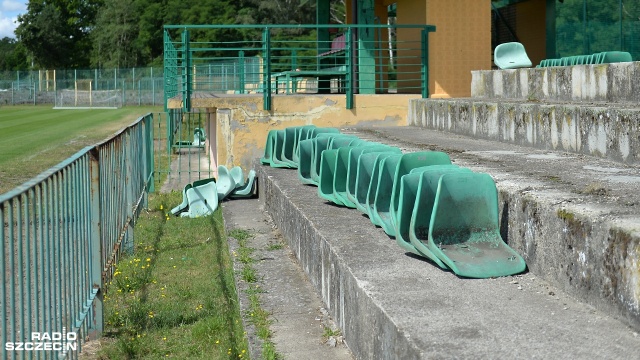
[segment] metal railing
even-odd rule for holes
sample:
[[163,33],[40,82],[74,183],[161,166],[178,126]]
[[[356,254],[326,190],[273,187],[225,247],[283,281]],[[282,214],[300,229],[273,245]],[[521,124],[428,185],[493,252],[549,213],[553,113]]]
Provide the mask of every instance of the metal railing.
[[[346,108],[353,108],[353,94],[417,93],[426,98],[429,94],[428,43],[428,33],[436,31],[433,25],[335,25],[314,25],[165,25],[165,59],[164,63],[165,85],[165,108],[169,99],[179,98],[183,111],[189,111],[192,96],[197,92],[244,94],[263,94],[264,110],[271,110],[271,96],[279,94],[324,93],[344,93],[346,97]],[[215,37],[207,33],[222,30],[237,31],[238,40],[202,40]],[[247,40],[246,32],[253,32],[248,37],[255,40]],[[217,66],[224,70],[213,71]]]
[[[0,330],[4,347],[2,359],[76,357],[85,339],[99,337],[103,330],[103,289],[122,251],[132,247],[133,223],[147,200],[147,193],[153,190],[153,116],[147,114],[109,139],[94,146],[88,147],[10,192],[0,196],[0,231],[1,309]],[[18,351],[33,346],[49,346],[50,351]]]

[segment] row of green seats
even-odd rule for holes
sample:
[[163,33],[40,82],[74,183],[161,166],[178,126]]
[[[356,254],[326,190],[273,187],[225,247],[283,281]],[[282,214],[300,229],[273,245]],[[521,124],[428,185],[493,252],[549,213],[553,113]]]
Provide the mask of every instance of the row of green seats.
[[488,174],[476,173],[452,164],[447,153],[431,151],[404,153],[397,147],[363,140],[353,135],[343,134],[336,129],[307,126],[271,131],[268,137],[262,164],[278,167],[297,168],[302,183],[316,185],[319,197],[338,205],[356,209],[367,215],[373,224],[380,227],[406,251],[428,259],[443,269],[449,269],[461,277],[482,278],[513,275],[525,271],[525,261],[501,239],[499,228],[497,189],[493,180]]
[[183,190],[183,197],[182,202],[170,211],[172,215],[193,218],[210,215],[217,209],[218,203],[226,198],[245,198],[253,196],[256,174],[254,170],[250,170],[247,178],[245,179],[243,170],[239,167],[234,167],[230,170],[223,164],[218,167],[218,178],[210,178],[197,180],[192,183],[186,185]]
[[566,66],[575,65],[598,64],[610,63],[629,62],[633,61],[630,52],[614,51],[610,51],[608,52],[602,52],[589,55],[583,55],[564,57],[557,59],[548,59],[542,60],[538,67]]

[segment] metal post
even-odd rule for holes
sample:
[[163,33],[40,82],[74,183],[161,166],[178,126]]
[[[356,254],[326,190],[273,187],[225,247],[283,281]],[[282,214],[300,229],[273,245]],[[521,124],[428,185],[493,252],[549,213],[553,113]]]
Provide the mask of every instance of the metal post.
[[354,62],[352,61],[353,57],[353,43],[352,28],[348,27],[346,34],[346,68],[347,72],[346,77],[346,109],[353,109],[354,91],[354,71],[353,73]]
[[263,31],[263,73],[263,110],[271,110],[271,65],[270,67],[271,59],[270,54],[271,50],[270,37],[270,31],[268,27],[265,27]]
[[240,94],[244,94],[245,92],[245,62],[244,51],[240,50],[242,51],[239,51],[239,68],[240,74],[239,72],[240,88]]
[[104,327],[103,298],[104,279],[102,275],[103,267],[102,261],[104,249],[102,248],[101,233],[101,208],[100,179],[99,150],[96,146],[89,154],[90,190],[90,233],[89,243],[91,256],[89,263],[90,279],[95,297],[92,306],[91,316],[88,323],[89,327],[88,336],[91,340],[101,337]]
[[422,87],[421,85],[422,91],[422,98],[428,98],[429,96],[428,85],[429,87],[428,66],[428,33],[427,29],[421,29],[421,47],[422,59],[421,63]]

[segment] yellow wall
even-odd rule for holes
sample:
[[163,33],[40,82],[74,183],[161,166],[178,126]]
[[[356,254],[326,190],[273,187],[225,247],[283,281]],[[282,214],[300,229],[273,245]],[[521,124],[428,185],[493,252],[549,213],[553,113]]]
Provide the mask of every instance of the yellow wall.
[[546,4],[546,0],[532,0],[516,4],[516,27],[515,31],[519,40],[524,46],[528,56],[534,66],[540,63],[541,60],[546,59]]
[[272,101],[272,111],[263,111],[262,96],[233,96],[217,98],[193,98],[193,108],[208,108],[210,121],[209,134],[216,134],[209,147],[212,165],[240,166],[246,171],[251,168],[255,159],[262,157],[268,131],[274,129],[283,129],[287,127],[313,124],[320,127],[370,126],[405,126],[407,122],[409,99],[420,98],[420,95],[354,95],[354,109],[345,109],[345,95],[305,95],[273,96]]
[[490,0],[427,0],[427,23],[436,25],[436,32],[430,36],[430,87],[433,86],[433,97],[470,97],[471,70],[491,70],[491,9]]
[[[397,0],[397,18],[398,24],[428,24],[436,26],[436,32],[429,35],[429,88],[431,97],[470,97],[471,70],[489,70],[491,66],[491,13],[490,0]],[[398,29],[398,43],[406,40],[418,40],[420,35],[419,31]],[[395,1],[384,0],[385,6]],[[414,55],[418,55],[419,51],[414,51]]]

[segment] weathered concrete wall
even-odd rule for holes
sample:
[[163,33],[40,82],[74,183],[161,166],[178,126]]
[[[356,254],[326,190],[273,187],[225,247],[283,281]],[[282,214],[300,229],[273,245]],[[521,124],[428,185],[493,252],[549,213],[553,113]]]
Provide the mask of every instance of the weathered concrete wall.
[[621,63],[592,65],[581,65],[557,67],[515,69],[514,70],[472,71],[471,92],[471,97],[475,98],[496,99],[512,99],[532,101],[553,101],[574,102],[595,101],[613,103],[640,103],[640,62]]
[[354,109],[345,109],[345,95],[291,95],[287,96],[273,96],[272,111],[263,111],[262,96],[241,96],[207,99],[206,107],[216,112],[217,130],[217,164],[232,166],[241,166],[246,171],[251,168],[253,161],[263,155],[267,135],[270,130],[312,124],[322,127],[361,126],[398,126],[407,124],[407,109],[409,100],[419,98],[419,95],[356,95],[354,101]]
[[535,102],[479,101],[471,99],[454,99],[448,100],[426,99],[418,99],[410,101],[408,121],[410,125],[445,131],[481,138],[552,150],[560,150],[597,156],[631,164],[640,163],[640,107],[604,106],[539,103]]

